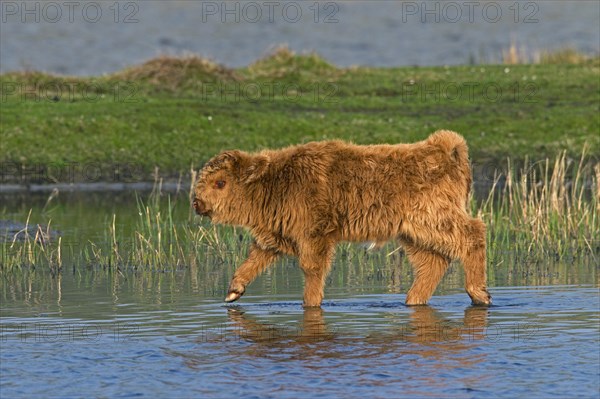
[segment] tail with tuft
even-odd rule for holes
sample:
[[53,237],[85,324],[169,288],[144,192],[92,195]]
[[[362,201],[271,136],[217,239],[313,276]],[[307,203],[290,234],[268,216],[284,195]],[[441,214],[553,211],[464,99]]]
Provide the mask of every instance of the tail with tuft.
[[427,140],[429,143],[435,145],[443,150],[455,164],[461,176],[460,180],[465,182],[465,206],[468,207],[468,201],[471,189],[472,181],[472,174],[470,164],[467,144],[464,138],[457,133],[449,130],[439,130],[430,135]]

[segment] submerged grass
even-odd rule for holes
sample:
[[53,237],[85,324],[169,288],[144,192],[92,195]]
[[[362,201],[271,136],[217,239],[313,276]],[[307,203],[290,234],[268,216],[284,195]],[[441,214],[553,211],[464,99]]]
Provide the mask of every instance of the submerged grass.
[[38,224],[32,229],[30,224],[31,210],[28,215],[23,229],[15,233],[12,240],[0,240],[0,270],[4,271],[24,267],[39,267],[50,270],[54,275],[62,269],[62,240],[60,236],[54,246],[50,241],[50,224],[48,224],[45,231]]
[[[600,189],[598,183],[600,179],[600,163],[593,164],[586,162],[585,150],[579,161],[575,162],[563,153],[552,162],[548,159],[531,165],[527,160],[518,174],[510,165],[506,175],[497,177],[488,197],[478,209],[478,213],[484,220],[488,227],[489,254],[491,259],[506,260],[502,253],[508,249],[512,256],[520,257],[525,256],[531,261],[538,261],[544,259],[575,259],[588,256],[595,262],[599,262],[600,248]],[[497,188],[502,180],[503,188]]]
[[[600,259],[600,163],[593,164],[588,161],[585,150],[578,161],[570,160],[564,152],[554,160],[532,163],[526,162],[520,167],[515,167],[509,160],[507,172],[498,174],[486,199],[472,202],[473,209],[488,225],[488,268],[491,282],[519,276],[549,281],[555,273],[550,265],[554,263],[588,265],[587,273],[597,273],[597,265]],[[30,268],[60,272],[62,266],[99,268],[119,272],[132,270],[161,272],[203,269],[205,278],[221,281],[239,265],[246,255],[252,237],[242,229],[210,225],[189,213],[188,221],[174,216],[176,206],[190,206],[186,201],[175,201],[161,193],[159,181],[154,192],[145,200],[139,198],[137,205],[138,219],[131,235],[120,233],[117,228],[118,221],[114,215],[105,227],[105,238],[100,242],[88,242],[76,251],[61,246],[61,240],[47,242],[36,236],[27,235],[24,240],[0,243],[2,254],[1,272],[9,272]],[[363,283],[373,280],[385,280],[392,290],[405,286],[410,279],[410,268],[396,243],[390,242],[380,250],[370,251],[361,244],[343,244],[338,247],[336,265],[344,264],[337,278]],[[462,272],[455,273],[451,267],[451,272],[458,280]],[[570,271],[561,269],[564,276]]]

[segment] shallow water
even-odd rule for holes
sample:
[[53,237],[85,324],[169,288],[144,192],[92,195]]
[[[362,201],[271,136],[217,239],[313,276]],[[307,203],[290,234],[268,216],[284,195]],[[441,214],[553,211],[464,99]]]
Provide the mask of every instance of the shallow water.
[[[47,269],[0,271],[0,391],[2,398],[60,397],[256,397],[311,398],[318,397],[558,397],[596,397],[600,386],[600,301],[597,263],[591,258],[574,258],[553,262],[514,260],[510,248],[498,252],[487,269],[494,305],[489,308],[471,307],[462,287],[464,279],[461,266],[452,265],[427,307],[404,307],[405,296],[413,277],[403,256],[345,250],[342,246],[327,282],[323,310],[302,310],[302,275],[294,259],[284,259],[249,286],[245,296],[233,307],[222,303],[226,287],[237,264],[233,262],[203,264],[165,272],[104,270],[92,265],[64,265],[61,274],[52,276]],[[118,233],[126,238],[136,226],[138,216],[134,193],[115,195],[63,193],[46,204],[47,196],[4,196],[0,218],[23,223],[31,209],[31,223],[49,224],[62,235],[63,245],[104,241],[114,212]],[[173,194],[174,218],[188,224],[189,203],[185,194]]]
[[493,288],[494,306],[487,308],[470,307],[467,296],[458,290],[434,297],[429,306],[411,308],[403,306],[404,294],[347,295],[338,290],[329,293],[322,310],[301,310],[300,291],[244,296],[237,306],[224,306],[218,292],[214,296],[198,295],[181,276],[166,274],[155,284],[135,284],[136,277],[88,272],[62,276],[59,280],[38,276],[23,276],[3,285],[0,330],[0,365],[2,397],[19,397],[245,397],[309,398],[320,397],[558,397],[598,397],[600,365],[599,292],[594,285],[508,288]]

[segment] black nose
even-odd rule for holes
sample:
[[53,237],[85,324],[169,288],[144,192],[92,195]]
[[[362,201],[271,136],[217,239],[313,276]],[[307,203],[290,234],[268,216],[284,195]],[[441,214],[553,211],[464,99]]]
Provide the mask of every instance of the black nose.
[[195,210],[199,215],[201,211],[201,204],[200,206],[201,201],[199,199],[195,198],[193,201],[192,205]]
[[202,215],[204,216],[208,214],[208,211],[206,206],[204,202],[197,198],[196,197],[193,201],[193,206],[197,214]]

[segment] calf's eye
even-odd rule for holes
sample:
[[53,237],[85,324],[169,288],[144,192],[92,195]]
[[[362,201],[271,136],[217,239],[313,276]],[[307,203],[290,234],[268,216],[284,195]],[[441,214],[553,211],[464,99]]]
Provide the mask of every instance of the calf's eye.
[[219,180],[215,182],[215,188],[219,189],[223,189],[225,187],[226,183],[224,180]]

